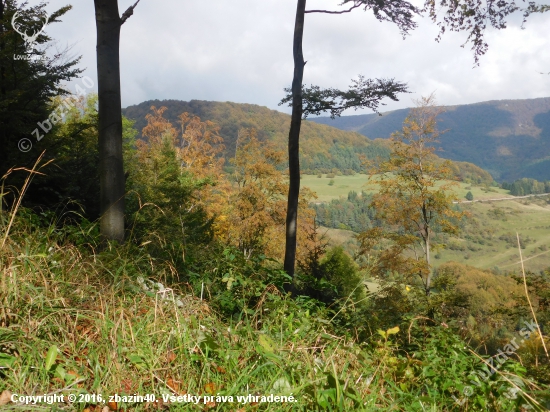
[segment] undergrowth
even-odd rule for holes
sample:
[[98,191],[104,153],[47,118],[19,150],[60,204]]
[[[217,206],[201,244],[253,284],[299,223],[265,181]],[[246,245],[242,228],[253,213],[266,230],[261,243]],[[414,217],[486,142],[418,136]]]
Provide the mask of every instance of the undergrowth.
[[[485,381],[476,370],[488,369],[446,325],[434,325],[425,319],[415,317],[359,343],[333,325],[335,314],[318,301],[304,297],[293,299],[281,292],[285,274],[275,262],[261,258],[245,260],[229,247],[211,258],[205,272],[179,276],[169,263],[152,258],[145,249],[130,242],[123,246],[110,245],[100,252],[94,242],[96,230],[88,221],[79,228],[60,228],[35,221],[39,217],[21,209],[0,252],[1,276],[0,329],[0,410],[143,411],[147,410],[294,411],[379,411],[514,411],[526,406],[542,410],[543,388],[524,378],[524,369],[511,358]],[[5,401],[10,394],[26,395],[73,394],[88,402],[26,405]],[[109,402],[110,395],[154,394],[156,398],[135,402]],[[165,402],[163,396],[190,395],[200,397],[197,404],[186,402]],[[286,402],[262,402],[261,396],[285,396]],[[2,235],[6,234],[9,213],[3,213]],[[507,395],[511,387],[517,387],[515,398]],[[237,399],[250,394],[256,398]]]

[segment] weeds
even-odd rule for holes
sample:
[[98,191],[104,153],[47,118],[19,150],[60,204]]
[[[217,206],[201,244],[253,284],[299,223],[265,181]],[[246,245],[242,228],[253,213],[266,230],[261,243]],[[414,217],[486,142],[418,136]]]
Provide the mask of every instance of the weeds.
[[[417,318],[401,328],[397,326],[381,331],[360,344],[332,323],[335,315],[320,302],[303,296],[293,300],[281,292],[285,276],[278,264],[261,256],[247,259],[232,249],[214,249],[208,264],[197,262],[184,281],[170,262],[153,258],[143,245],[108,246],[100,252],[95,251],[94,225],[84,221],[82,226],[58,228],[53,225],[36,225],[36,215],[18,206],[2,216],[3,245],[0,251],[0,410],[135,411],[164,410],[275,411],[486,411],[514,411],[526,403],[537,409],[536,397],[544,390],[525,378],[522,366],[510,359],[495,375],[473,387],[469,397],[462,394],[482,365],[459,337],[444,326],[428,325],[426,319]],[[10,394],[29,396],[64,395],[63,403],[28,405],[10,401]],[[503,396],[510,380],[522,390],[515,400]],[[354,307],[346,300],[337,317]],[[82,402],[68,403],[69,394]]]

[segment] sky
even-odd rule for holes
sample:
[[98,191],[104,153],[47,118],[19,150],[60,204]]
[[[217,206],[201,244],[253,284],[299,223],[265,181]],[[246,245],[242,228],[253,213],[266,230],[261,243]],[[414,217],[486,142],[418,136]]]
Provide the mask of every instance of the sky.
[[[283,89],[291,84],[293,71],[292,42],[296,0],[141,0],[131,18],[122,26],[120,47],[122,103],[124,107],[152,99],[207,100],[257,104],[289,113],[289,108],[277,105],[284,95]],[[516,17],[504,31],[488,30],[486,38],[490,49],[476,68],[470,46],[460,47],[466,39],[466,33],[446,33],[440,43],[436,42],[438,27],[427,19],[418,19],[419,27],[404,40],[394,24],[376,21],[371,12],[358,9],[351,13],[339,15],[306,14],[303,50],[306,62],[304,83],[344,89],[360,74],[368,78],[392,78],[407,83],[412,93],[401,95],[398,102],[387,100],[381,112],[413,106],[414,99],[434,93],[440,105],[452,105],[504,99],[524,99],[550,96],[550,13],[531,16],[522,31],[520,17]],[[69,47],[71,56],[82,56],[80,66],[93,82],[97,83],[95,48],[96,38],[93,0],[50,0],[46,9],[49,13],[67,4],[74,5],[61,22],[48,25],[44,31],[55,40],[57,50]],[[341,9],[337,0],[308,0],[308,9]],[[121,14],[136,0],[119,0],[119,9]],[[67,86],[72,91],[78,83],[83,87],[81,79]],[[370,113],[351,110],[343,115]],[[39,4],[39,0],[29,0],[29,5]]]

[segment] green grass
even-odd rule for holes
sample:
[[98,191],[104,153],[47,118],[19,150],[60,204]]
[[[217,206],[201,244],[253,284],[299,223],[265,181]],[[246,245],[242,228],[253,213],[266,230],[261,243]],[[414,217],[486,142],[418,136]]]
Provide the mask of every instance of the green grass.
[[[138,281],[139,275],[166,284],[163,274],[170,268],[151,259],[151,271],[139,272],[139,260],[147,258],[146,254],[129,253],[125,247],[90,255],[69,244],[59,244],[53,236],[38,230],[15,230],[0,253],[1,270],[0,355],[0,393],[33,394],[54,393],[81,396],[100,394],[105,402],[112,395],[153,394],[157,397],[188,394],[196,396],[234,396],[234,403],[215,401],[205,405],[203,397],[198,405],[170,404],[170,410],[181,411],[212,409],[233,411],[240,407],[247,410],[292,411],[315,410],[316,400],[327,383],[327,375],[336,376],[338,382],[357,381],[371,368],[360,361],[355,353],[348,350],[346,338],[328,334],[326,321],[321,322],[313,310],[300,308],[272,286],[267,286],[256,305],[233,320],[224,320],[207,301],[193,295],[185,284],[170,284],[174,292],[160,293],[155,289],[145,290]],[[237,396],[272,394],[285,396],[293,395],[297,402],[259,404],[253,407],[237,403]],[[104,402],[94,400],[75,405],[57,405],[67,410],[102,410]],[[153,410],[163,404],[147,402],[131,402],[117,407],[132,411]],[[0,405],[1,410],[26,410],[23,405],[10,403]],[[354,402],[343,394],[340,410],[350,410]],[[364,380],[353,388],[364,393],[370,384]]]
[[[502,235],[519,233],[521,238],[530,240],[522,251],[526,270],[539,271],[550,266],[550,251],[544,250],[547,246],[550,250],[550,207],[546,197],[486,202],[465,203],[461,206],[471,213],[464,230],[457,241],[444,240],[448,247],[451,243],[461,250],[442,249],[432,261],[434,268],[448,261],[456,261],[484,269],[498,269],[504,271],[518,271],[521,267],[517,246],[499,239]],[[326,202],[339,197],[347,197],[348,192],[352,190],[359,192],[363,190],[371,193],[376,186],[365,186],[368,181],[367,175],[358,174],[353,176],[336,176],[334,186],[327,185],[330,179],[307,175],[302,177],[302,185],[317,192],[319,202]],[[465,195],[470,190],[475,199],[490,199],[510,196],[509,191],[498,188],[487,188],[473,186],[460,182],[455,189],[460,200],[465,200]],[[353,232],[329,228],[327,235],[331,240],[331,245],[342,244],[350,252],[354,251],[353,240]],[[496,214],[490,210],[502,210]]]
[[[550,267],[550,249],[547,249],[550,244],[550,206],[547,198],[528,199],[469,204],[463,207],[471,213],[465,230],[458,241],[450,241],[446,242],[461,247],[465,250],[452,250],[448,248],[439,252],[440,259],[434,259],[434,265],[449,261],[456,261],[481,268],[509,271],[519,271],[521,266],[518,248],[515,242],[516,231],[520,235],[520,239],[526,243],[522,253],[526,270],[539,271]],[[513,236],[512,241],[506,241],[499,238],[507,234]]]
[[[58,237],[54,227],[42,229],[17,220],[0,254],[0,407],[1,411],[84,411],[88,412],[169,410],[174,411],[350,411],[397,410],[414,412],[429,411],[464,411],[450,395],[461,396],[462,381],[479,363],[464,347],[464,343],[447,328],[422,326],[420,321],[376,332],[368,344],[355,342],[352,337],[336,334],[331,321],[339,314],[327,313],[313,302],[289,299],[272,285],[265,286],[255,304],[233,318],[225,318],[215,311],[208,289],[203,300],[191,292],[188,284],[170,283],[172,290],[163,292],[158,283],[166,284],[170,266],[157,261],[133,246],[111,247],[100,253],[78,248]],[[84,402],[29,405],[5,401],[11,393],[25,396],[45,394],[73,395]],[[503,380],[495,391],[484,383],[479,393],[491,392],[491,410],[511,412],[515,406],[500,393],[507,388]],[[238,396],[293,396],[294,402],[239,403]],[[108,403],[113,394],[121,396],[154,394],[159,403],[148,400]],[[198,404],[163,402],[162,397],[190,395],[200,397]],[[410,352],[400,349],[397,342],[410,342],[412,329],[413,340]],[[482,411],[485,407],[469,405],[467,410]],[[155,287],[147,280],[148,290],[139,277],[155,281]]]
[[[336,176],[333,178],[326,178],[326,175],[321,175],[324,177],[319,178],[315,175],[302,175],[301,182],[301,186],[307,187],[316,192],[318,197],[317,202],[327,202],[333,199],[337,199],[340,197],[347,197],[348,193],[353,190],[359,193],[363,190],[367,192],[372,192],[376,190],[376,184],[369,184],[368,175],[362,174],[357,174],[350,176]],[[509,196],[509,191],[496,187],[492,187],[488,190],[483,187],[475,186],[464,183],[458,183],[456,187],[455,191],[459,200],[466,200],[465,197],[468,191],[472,192],[474,199],[486,199]],[[330,180],[334,180],[333,186],[329,185]]]
[[[301,186],[310,188],[312,190],[316,193],[318,197],[317,201],[321,202],[325,202],[342,197],[346,197],[350,191],[354,190],[360,193],[363,190],[367,190],[362,187],[367,183],[367,175],[361,174],[356,174],[352,176],[337,176],[333,178],[326,178],[326,175],[318,179],[316,175],[302,175],[301,180]],[[334,185],[330,186],[329,184],[330,180],[334,180]]]

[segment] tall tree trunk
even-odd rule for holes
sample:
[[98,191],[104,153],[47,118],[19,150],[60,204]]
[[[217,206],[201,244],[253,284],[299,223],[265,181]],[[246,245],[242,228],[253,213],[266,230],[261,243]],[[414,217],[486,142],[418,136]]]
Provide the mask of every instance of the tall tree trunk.
[[[286,223],[286,238],[284,268],[288,275],[294,278],[297,241],[297,226],[298,204],[300,185],[299,144],[300,131],[302,119],[302,85],[305,62],[304,61],[302,48],[305,14],[306,0],[298,0],[297,6],[293,44],[294,68],[294,75],[292,85],[292,114],[288,145],[289,163],[289,186]],[[292,283],[288,291],[293,291]]]
[[94,0],[97,32],[97,61],[99,108],[100,200],[101,217],[100,222],[100,229],[102,237],[106,240],[124,241],[124,208],[125,182],[123,166],[122,129],[119,48],[120,32],[122,21],[119,15],[117,0]]
[[[6,46],[5,41],[4,13],[6,6],[4,0],[0,0],[0,102],[4,103],[6,96],[6,78],[5,67],[4,65],[7,60],[3,59],[8,55],[4,55]],[[8,158],[7,154],[9,150],[6,150],[8,144],[5,124],[3,124],[3,119],[0,117],[0,147],[4,148],[0,152],[0,177],[7,170],[8,166],[7,162]]]

